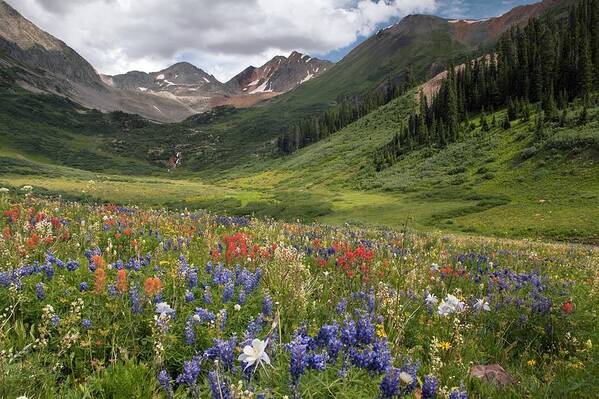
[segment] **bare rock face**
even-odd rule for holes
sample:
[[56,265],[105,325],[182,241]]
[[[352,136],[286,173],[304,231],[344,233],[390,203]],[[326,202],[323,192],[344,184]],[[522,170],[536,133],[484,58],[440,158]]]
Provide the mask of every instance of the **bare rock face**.
[[294,51],[289,57],[277,56],[262,66],[258,68],[251,66],[247,68],[228,82],[226,84],[230,89],[240,94],[279,93],[287,92],[294,89],[298,86],[327,71],[333,64],[330,62],[311,57]]
[[471,376],[482,380],[487,382],[494,383],[499,386],[504,387],[511,384],[513,382],[513,378],[511,376],[503,367],[498,364],[494,364],[490,365],[476,365],[471,367],[470,372]]

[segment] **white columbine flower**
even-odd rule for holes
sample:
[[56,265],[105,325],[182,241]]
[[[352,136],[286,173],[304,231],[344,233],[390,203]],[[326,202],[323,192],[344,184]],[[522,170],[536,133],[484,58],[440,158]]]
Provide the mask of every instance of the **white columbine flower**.
[[169,315],[175,312],[176,311],[169,306],[166,302],[161,302],[156,305],[156,313],[160,314],[160,316]]
[[256,365],[256,369],[261,363],[264,368],[264,363],[271,365],[270,359],[265,350],[269,340],[263,341],[259,339],[254,339],[251,346],[247,344],[243,349],[243,353],[239,356],[238,360],[247,364],[244,369]]
[[478,299],[473,306],[476,311],[480,311],[484,310],[485,311],[489,311],[491,310],[488,302],[483,299],[485,298],[480,298],[482,299]]
[[407,385],[409,385],[413,383],[413,377],[408,373],[403,371],[399,373],[399,378],[402,384]]
[[426,305],[431,307],[436,305],[438,302],[439,301],[437,297],[433,294],[431,294],[429,293],[425,299]]
[[453,313],[459,313],[465,310],[465,303],[461,301],[456,297],[450,294],[448,294],[446,298],[442,301],[438,308],[438,314],[442,316],[447,316]]

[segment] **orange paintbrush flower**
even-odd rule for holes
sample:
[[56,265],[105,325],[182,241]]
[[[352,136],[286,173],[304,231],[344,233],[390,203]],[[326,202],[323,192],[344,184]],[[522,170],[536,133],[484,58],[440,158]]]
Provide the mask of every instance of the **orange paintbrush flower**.
[[105,262],[101,255],[95,255],[92,257],[92,261],[96,266],[98,268],[102,268],[105,266]]
[[117,275],[117,288],[121,293],[125,293],[128,289],[127,281],[126,270],[122,269],[119,269]]
[[99,294],[103,292],[105,287],[106,278],[106,274],[103,268],[100,267],[95,270],[95,292]]
[[160,292],[162,288],[160,279],[157,277],[150,277],[145,280],[144,285],[144,290],[147,295],[151,296],[156,294]]

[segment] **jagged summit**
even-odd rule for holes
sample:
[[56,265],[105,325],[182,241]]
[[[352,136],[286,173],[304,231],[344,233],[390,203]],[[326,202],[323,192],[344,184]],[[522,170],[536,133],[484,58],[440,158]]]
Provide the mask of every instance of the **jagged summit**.
[[327,71],[333,64],[330,62],[311,57],[294,50],[288,57],[280,56],[275,57],[261,67],[257,68],[253,66],[247,68],[228,82],[226,85],[239,92],[251,94],[262,93],[283,93],[292,90],[301,84]]

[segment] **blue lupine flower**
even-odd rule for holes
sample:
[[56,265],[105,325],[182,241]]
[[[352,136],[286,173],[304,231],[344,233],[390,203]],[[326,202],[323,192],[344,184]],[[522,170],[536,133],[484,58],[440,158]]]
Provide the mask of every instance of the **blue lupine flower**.
[[78,269],[80,265],[79,262],[78,262],[74,260],[69,260],[66,264],[66,269],[70,272],[74,271]]
[[198,274],[196,270],[194,269],[193,269],[189,271],[188,276],[188,283],[190,288],[192,289],[197,287],[198,285]]
[[204,289],[203,296],[203,300],[205,304],[212,304],[213,302],[212,294],[209,287],[207,287]]
[[346,312],[347,306],[347,300],[343,299],[341,301],[340,300],[336,306],[336,311],[338,314],[342,314]]
[[312,369],[321,371],[325,370],[327,361],[328,361],[328,356],[325,354],[314,354],[308,357],[308,366]]
[[237,339],[234,335],[231,339],[227,340],[218,339],[214,339],[212,347],[205,351],[205,356],[210,359],[219,359],[225,370],[232,370],[235,358],[235,354],[234,352],[236,345]]
[[375,334],[375,328],[371,322],[369,317],[364,316],[359,318],[356,327],[356,337],[358,341],[363,344],[369,344],[373,341]]
[[228,313],[226,309],[222,309],[220,312],[221,315],[220,328],[221,331],[224,331],[228,317]]
[[203,308],[196,308],[195,313],[195,314],[199,319],[200,322],[211,322],[216,320],[216,318],[215,314]]
[[377,340],[373,346],[372,357],[372,361],[370,366],[370,370],[381,373],[386,372],[391,366],[391,352],[389,348],[387,340]]
[[243,305],[245,303],[246,299],[246,294],[244,289],[241,289],[238,295],[238,303],[239,305]]
[[132,307],[132,311],[135,315],[136,314],[142,313],[142,308],[139,296],[138,289],[136,286],[132,286],[129,290],[129,296],[131,301]]
[[229,282],[233,282],[233,272],[225,267],[221,264],[218,264],[214,269],[213,280],[214,284],[219,285],[224,285],[228,283]]
[[176,384],[185,384],[189,386],[194,386],[200,373],[201,361],[201,357],[195,356],[189,361],[185,361],[182,373],[176,378]]
[[51,252],[48,252],[46,256],[46,261],[50,263],[55,264],[57,259]]
[[79,288],[80,292],[84,292],[88,291],[89,287],[88,283],[86,282],[82,282],[79,284]]
[[92,322],[88,319],[83,319],[82,322],[82,327],[87,330],[91,328],[92,326]]
[[318,344],[322,346],[329,346],[330,342],[336,338],[339,330],[339,326],[335,323],[336,324],[326,325],[326,324],[321,327],[318,334],[317,339]]
[[12,278],[10,274],[6,272],[0,272],[0,287],[7,287],[11,284],[12,280]]
[[346,319],[341,330],[341,340],[343,344],[349,347],[353,346],[357,343],[356,330],[356,326],[354,321],[350,319]]
[[273,307],[273,303],[272,299],[270,295],[267,294],[264,296],[262,308],[262,313],[267,316],[272,316]]
[[113,297],[118,295],[118,291],[116,286],[114,285],[110,285],[108,288],[108,292],[110,296],[114,296]]
[[223,294],[223,300],[222,298],[223,303],[227,303],[230,302],[233,297],[234,293],[234,286],[233,282],[227,282],[224,289]]
[[371,314],[373,314],[375,310],[375,295],[373,290],[371,290],[368,295],[368,299],[367,303],[368,307],[368,312]]
[[163,369],[158,374],[157,378],[160,385],[163,388],[167,395],[167,398],[170,399],[174,398],[174,394],[171,385],[171,379],[167,371]]
[[187,290],[185,294],[185,302],[190,303],[188,302],[193,302],[195,299],[195,294],[191,291]]
[[385,375],[382,380],[380,387],[381,397],[384,399],[390,399],[399,394],[400,390],[400,381],[399,377],[400,373],[400,370],[396,368],[391,368]]
[[292,383],[294,387],[297,387],[300,378],[303,374],[307,366],[308,361],[306,353],[307,349],[307,346],[298,341],[294,340],[289,345],[291,357],[290,358],[290,372],[292,379]]
[[49,263],[44,263],[39,269],[45,272],[48,279],[52,279],[54,275],[55,271],[53,265]]
[[53,326],[56,327],[59,325],[60,320],[59,316],[55,315],[53,315],[50,320]]
[[422,387],[422,399],[435,399],[436,397],[438,383],[437,378],[431,375],[426,375],[424,379]]
[[217,371],[211,371],[208,375],[208,379],[213,399],[229,399],[233,398],[228,385],[224,378],[219,378]]
[[39,300],[43,300],[45,297],[44,283],[40,282],[36,284],[35,289],[36,295],[38,299]]
[[184,329],[185,338],[185,342],[189,345],[191,345],[195,343],[195,335],[194,330],[193,328],[195,323],[193,317],[189,316],[186,321]]
[[466,391],[462,388],[458,389],[456,388],[450,393],[448,399],[468,399],[468,395]]
[[259,335],[264,327],[265,322],[264,315],[260,313],[255,320],[250,321],[244,335],[244,346],[250,342]]

